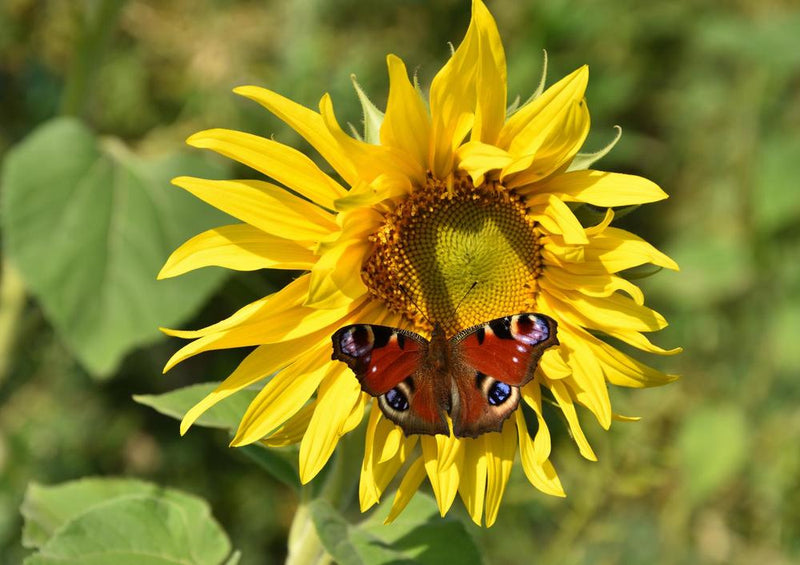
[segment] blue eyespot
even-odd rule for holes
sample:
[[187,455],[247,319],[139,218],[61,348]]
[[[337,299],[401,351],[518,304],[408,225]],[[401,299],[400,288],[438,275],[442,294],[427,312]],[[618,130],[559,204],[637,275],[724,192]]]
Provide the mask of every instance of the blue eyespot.
[[406,411],[409,407],[409,403],[404,393],[397,387],[395,387],[386,392],[385,397],[387,404],[393,409],[399,411]]
[[491,386],[488,392],[488,400],[490,404],[496,406],[504,403],[511,395],[511,389],[510,385],[496,380]]

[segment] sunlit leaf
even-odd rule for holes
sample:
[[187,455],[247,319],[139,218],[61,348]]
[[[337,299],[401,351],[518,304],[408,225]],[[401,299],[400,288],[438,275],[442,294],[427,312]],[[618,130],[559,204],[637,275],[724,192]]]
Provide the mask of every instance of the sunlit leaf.
[[4,250],[17,267],[31,292],[36,296],[53,326],[84,366],[95,376],[109,376],[131,348],[159,339],[158,325],[176,325],[199,308],[226,276],[223,270],[209,269],[159,283],[154,278],[170,252],[189,237],[216,225],[230,222],[224,215],[169,184],[171,178],[183,173],[214,177],[225,173],[197,154],[173,155],[144,159],[132,153],[119,140],[99,138],[77,120],[59,117],[38,128],[7,154],[2,173],[2,224],[4,231]]
[[[180,388],[169,392],[157,395],[134,395],[133,399],[138,403],[148,406],[165,415],[181,420],[188,410],[202,400],[218,386],[219,382],[209,382]],[[237,427],[248,406],[259,390],[245,389],[228,397],[214,405],[202,414],[193,425],[232,430]]]
[[139,481],[119,479],[86,479],[52,487],[31,484],[21,508],[26,521],[25,540],[39,550],[25,561],[25,565],[98,565],[112,563],[116,565],[163,565],[167,564],[200,565],[220,565],[232,551],[226,535],[213,518],[206,502],[194,496]]

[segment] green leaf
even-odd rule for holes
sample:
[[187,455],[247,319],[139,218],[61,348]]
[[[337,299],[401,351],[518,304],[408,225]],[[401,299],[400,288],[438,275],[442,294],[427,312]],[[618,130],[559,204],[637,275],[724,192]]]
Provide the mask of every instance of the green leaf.
[[[351,527],[344,518],[332,506],[329,502],[323,499],[316,499],[309,504],[309,510],[318,536],[328,554],[340,565],[362,565],[366,563],[358,553],[351,537]],[[374,560],[368,563],[376,563]]]
[[[186,412],[211,392],[218,386],[219,382],[211,382],[184,387],[159,395],[134,395],[133,399],[138,403],[148,406],[165,415],[181,420]],[[193,425],[231,430],[236,429],[247,408],[259,391],[252,389],[245,389],[213,405]],[[300,488],[297,468],[288,458],[283,450],[276,448],[265,448],[259,444],[236,448],[280,481],[296,490]]]
[[[155,395],[134,395],[133,399],[138,403],[148,406],[165,415],[181,420],[187,411],[199,402],[219,385],[218,381],[186,386],[163,394]],[[219,402],[210,408],[198,418],[194,425],[208,427],[226,429],[235,429],[238,425],[248,406],[257,394],[259,390],[245,389]]]
[[159,339],[158,325],[175,326],[198,309],[223,280],[226,270],[208,269],[169,281],[157,282],[155,276],[170,252],[191,236],[219,224],[230,223],[226,216],[169,184],[170,179],[179,174],[218,177],[225,172],[198,155],[176,155],[147,159],[134,155],[117,140],[99,138],[76,119],[58,118],[40,127],[8,153],[2,173],[2,221],[5,250],[40,303],[46,315],[77,358],[94,376],[110,376],[124,355],[134,347]]
[[325,500],[315,500],[309,504],[311,516],[322,544],[334,560],[342,565],[398,565],[407,564],[438,565],[442,563],[457,563],[461,565],[477,565],[482,563],[481,555],[474,541],[463,524],[457,520],[440,517],[434,499],[422,493],[417,493],[398,519],[390,525],[384,525],[383,521],[389,510],[389,505],[385,505],[369,519],[358,526],[352,526]]
[[735,406],[720,405],[696,408],[684,423],[678,439],[678,446],[681,454],[684,478],[690,499],[696,503],[701,501],[717,489],[724,486],[739,470],[746,461],[749,448],[749,432],[742,410]]
[[[297,460],[296,450],[292,450],[285,448],[271,448],[258,443],[236,448],[275,478],[299,492],[301,487],[297,466],[292,462]],[[292,457],[291,461],[288,457]]]
[[382,524],[390,509],[390,504],[384,504],[366,521],[358,528],[363,532],[379,540],[414,563],[425,565],[437,565],[441,563],[457,563],[461,565],[479,565],[483,562],[479,548],[467,527],[462,522],[452,518],[441,518],[435,500],[427,494],[418,492],[399,516],[389,525]]
[[98,565],[112,562],[116,565],[148,565],[177,564],[220,565],[232,551],[226,535],[213,518],[206,502],[194,496],[140,481],[119,479],[85,479],[52,487],[30,484],[22,508],[25,519],[24,541],[40,550],[26,560],[25,565]]

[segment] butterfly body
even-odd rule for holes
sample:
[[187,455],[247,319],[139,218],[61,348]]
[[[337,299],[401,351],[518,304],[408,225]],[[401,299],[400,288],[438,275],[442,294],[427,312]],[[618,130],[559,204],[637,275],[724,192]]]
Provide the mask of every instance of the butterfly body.
[[376,398],[384,415],[402,428],[405,434],[450,435],[449,416],[454,434],[460,437],[476,437],[483,433],[501,430],[504,421],[518,406],[520,398],[519,388],[531,380],[538,361],[546,348],[558,344],[555,321],[541,314],[524,313],[497,319],[465,330],[448,339],[441,325],[435,324],[430,340],[410,331],[378,325],[356,324],[341,328],[333,336],[333,358],[347,363],[358,379],[363,390]]

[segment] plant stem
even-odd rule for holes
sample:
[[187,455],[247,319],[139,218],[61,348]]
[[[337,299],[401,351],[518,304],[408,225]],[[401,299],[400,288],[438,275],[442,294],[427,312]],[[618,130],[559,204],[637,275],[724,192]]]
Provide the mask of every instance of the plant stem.
[[307,497],[310,488],[305,487],[303,491],[303,499],[299,505],[292,522],[288,538],[288,551],[286,565],[317,565],[326,555],[311,518]]
[[0,385],[3,381],[12,363],[13,357],[12,353],[17,340],[19,322],[26,302],[26,290],[22,279],[16,269],[5,257],[2,264],[2,278],[0,282]]
[[121,10],[125,0],[100,0],[96,2],[85,2],[75,15],[80,29],[61,102],[61,115],[81,116],[88,106],[88,97],[89,87],[101,61]]

